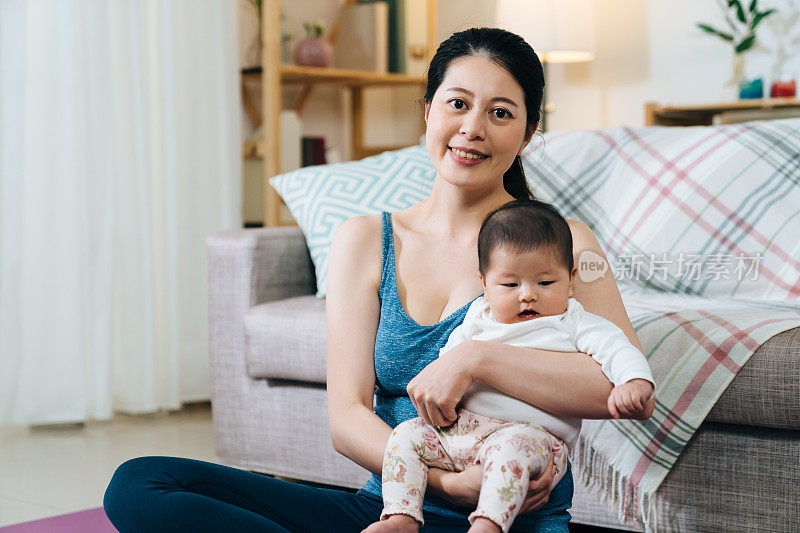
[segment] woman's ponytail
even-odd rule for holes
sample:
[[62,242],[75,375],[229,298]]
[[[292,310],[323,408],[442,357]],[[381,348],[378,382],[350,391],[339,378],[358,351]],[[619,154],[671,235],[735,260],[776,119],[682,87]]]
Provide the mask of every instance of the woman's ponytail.
[[529,188],[525,176],[520,156],[517,155],[510,168],[504,173],[503,180],[504,188],[508,194],[517,199],[535,199],[535,197]]

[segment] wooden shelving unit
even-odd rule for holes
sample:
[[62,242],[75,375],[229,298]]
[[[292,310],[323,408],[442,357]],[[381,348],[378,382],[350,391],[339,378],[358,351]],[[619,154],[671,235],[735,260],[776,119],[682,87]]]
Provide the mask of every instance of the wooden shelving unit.
[[776,119],[780,113],[776,110],[795,109],[800,109],[800,99],[794,98],[766,98],[764,99],[743,100],[732,102],[709,104],[677,106],[661,105],[654,103],[647,103],[645,109],[645,122],[647,126],[659,125],[664,126],[679,126],[712,125],[715,116],[723,113],[735,111],[766,111],[768,116],[770,110],[775,110]]
[[[287,65],[280,64],[280,0],[264,0],[262,4],[262,67],[243,70],[242,76],[260,76],[262,80],[262,112],[260,116],[254,103],[243,89],[244,105],[256,125],[264,124],[264,138],[262,143],[245,143],[242,154],[246,157],[262,157],[264,226],[275,226],[280,224],[279,212],[281,200],[267,180],[280,172],[280,137],[281,88],[288,85],[300,85],[301,88],[291,108],[301,112],[314,87],[322,84],[340,86],[350,91],[351,104],[350,109],[352,159],[358,159],[397,147],[364,146],[364,120],[363,91],[369,87],[424,86],[424,78],[401,74]],[[427,0],[428,58],[435,52],[436,0]],[[352,4],[356,0],[345,0],[343,7]],[[337,30],[335,22],[330,33],[335,36]]]

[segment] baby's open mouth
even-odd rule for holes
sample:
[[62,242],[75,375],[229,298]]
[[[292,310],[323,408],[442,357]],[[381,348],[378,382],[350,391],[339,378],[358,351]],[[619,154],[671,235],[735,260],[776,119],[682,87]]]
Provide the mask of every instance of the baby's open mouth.
[[536,311],[532,310],[525,310],[518,314],[519,317],[524,318],[529,318],[538,317],[539,315]]

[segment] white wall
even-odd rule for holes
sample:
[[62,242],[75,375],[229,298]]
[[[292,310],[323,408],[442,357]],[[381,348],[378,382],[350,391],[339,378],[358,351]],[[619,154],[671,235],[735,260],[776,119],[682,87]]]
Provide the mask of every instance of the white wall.
[[[723,24],[716,2],[689,0],[603,0],[596,2],[595,14],[596,60],[590,63],[567,65],[549,65],[547,82],[548,100],[556,108],[547,121],[549,130],[578,129],[623,125],[644,125],[644,103],[651,101],[666,104],[694,104],[720,101],[722,88],[731,75],[732,47],[718,38],[701,33],[696,27],[696,22],[705,22],[720,28]],[[776,49],[788,37],[777,33],[778,27],[787,20],[775,14],[760,25],[758,35],[763,47],[747,54],[746,74],[772,77],[774,70],[787,70],[796,76],[800,75],[800,56],[797,52],[781,66],[776,65]],[[759,4],[786,7],[794,4],[795,13],[799,7],[796,2],[762,0]],[[796,23],[791,34],[800,34],[800,29]]]

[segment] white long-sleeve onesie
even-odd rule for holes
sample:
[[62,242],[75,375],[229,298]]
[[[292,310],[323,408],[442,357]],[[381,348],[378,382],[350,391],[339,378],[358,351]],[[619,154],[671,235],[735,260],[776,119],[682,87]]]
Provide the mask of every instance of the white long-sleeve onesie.
[[[512,324],[499,323],[494,317],[485,298],[480,296],[471,305],[462,324],[453,331],[444,347],[440,351],[440,356],[462,342],[468,340],[492,341],[516,346],[568,352],[583,352],[593,357],[601,366],[603,372],[615,386],[639,377],[655,384],[647,361],[640,351],[630,343],[622,330],[608,320],[586,311],[578,301],[570,297],[566,312],[560,315],[546,316]],[[462,401],[463,408],[478,414],[501,420],[529,422],[540,425],[547,431],[565,441],[571,450],[581,430],[581,420],[557,416],[514,398],[480,382],[475,382],[467,391]]]

